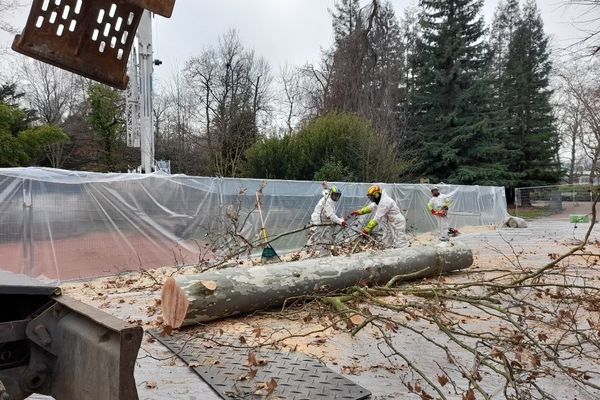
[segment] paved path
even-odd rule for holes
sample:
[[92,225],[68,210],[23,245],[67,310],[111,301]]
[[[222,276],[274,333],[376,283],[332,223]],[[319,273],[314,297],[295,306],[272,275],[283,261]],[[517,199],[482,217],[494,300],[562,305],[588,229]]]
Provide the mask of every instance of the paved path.
[[[457,239],[467,244],[481,257],[481,261],[487,261],[503,255],[513,256],[517,253],[526,261],[534,266],[546,264],[549,260],[548,255],[566,251],[575,245],[584,238],[591,224],[573,224],[569,222],[568,215],[557,218],[553,217],[543,218],[528,222],[529,226],[525,229],[502,228],[495,231],[462,235]],[[590,237],[591,243],[600,239],[600,224],[595,225]]]

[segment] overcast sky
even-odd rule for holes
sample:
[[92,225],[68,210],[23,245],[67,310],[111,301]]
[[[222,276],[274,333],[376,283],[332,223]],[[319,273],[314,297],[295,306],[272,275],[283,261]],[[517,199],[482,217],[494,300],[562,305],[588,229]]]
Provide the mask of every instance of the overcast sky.
[[[257,54],[267,58],[275,70],[284,63],[297,65],[318,60],[321,48],[329,47],[333,40],[329,10],[333,7],[334,0],[220,0],[216,1],[200,0],[178,0],[172,19],[155,18],[155,47],[159,56],[165,64],[159,68],[169,71],[206,47],[215,44],[220,36],[231,27],[237,29],[245,45],[254,48]],[[572,21],[580,15],[572,7],[564,7],[564,0],[537,0],[542,11],[547,33],[553,36],[555,45],[561,47],[583,35],[573,27]],[[391,0],[397,15],[402,16],[405,7],[417,5],[417,0]],[[484,13],[489,22],[492,18],[497,1],[485,0]],[[161,77],[166,71],[156,71]]]
[[[154,29],[156,57],[165,63],[156,69],[156,78],[165,79],[175,71],[190,57],[199,54],[203,49],[216,44],[219,37],[229,29],[234,28],[238,31],[245,46],[256,50],[256,54],[268,58],[275,73],[281,65],[288,63],[294,65],[317,61],[322,48],[331,46],[332,40],[331,18],[328,9],[332,8],[335,0],[177,0],[172,18],[168,19],[156,16]],[[589,8],[579,9],[574,6],[564,6],[569,0],[538,0],[547,32],[553,39],[553,47],[562,48],[585,35],[573,25],[573,21],[589,18]],[[418,0],[392,0],[397,15],[401,16],[406,7],[416,5]],[[12,17],[11,21],[19,30],[23,27],[29,10],[26,8]],[[490,21],[497,4],[497,0],[486,0],[484,6],[485,20]],[[8,47],[12,41],[9,35],[2,34],[0,43]],[[360,2],[366,4],[367,0]]]

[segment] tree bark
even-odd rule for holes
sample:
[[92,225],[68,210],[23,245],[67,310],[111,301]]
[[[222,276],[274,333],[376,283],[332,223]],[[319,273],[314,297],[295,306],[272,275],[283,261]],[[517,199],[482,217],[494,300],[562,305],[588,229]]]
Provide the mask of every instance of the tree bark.
[[[329,257],[266,265],[249,268],[238,267],[192,275],[177,277],[177,284],[185,294],[190,305],[180,326],[187,326],[203,322],[282,305],[288,299],[301,296],[318,296],[327,295],[360,284],[371,285],[385,283],[395,277],[399,277],[398,281],[435,276],[455,270],[467,268],[472,265],[473,257],[471,250],[461,243],[454,243],[447,247],[429,246],[388,250],[376,253],[363,253],[350,256]],[[163,302],[163,314],[165,322],[177,319],[171,316],[178,311],[167,306],[173,302]],[[404,277],[399,275],[411,275]]]

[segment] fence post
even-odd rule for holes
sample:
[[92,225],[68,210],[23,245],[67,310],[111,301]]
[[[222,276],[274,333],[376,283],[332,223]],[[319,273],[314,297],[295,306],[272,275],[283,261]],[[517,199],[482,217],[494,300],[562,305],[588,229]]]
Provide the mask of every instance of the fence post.
[[22,273],[28,276],[33,276],[34,265],[33,218],[33,204],[32,181],[29,179],[24,179],[22,182],[23,208],[23,268]]

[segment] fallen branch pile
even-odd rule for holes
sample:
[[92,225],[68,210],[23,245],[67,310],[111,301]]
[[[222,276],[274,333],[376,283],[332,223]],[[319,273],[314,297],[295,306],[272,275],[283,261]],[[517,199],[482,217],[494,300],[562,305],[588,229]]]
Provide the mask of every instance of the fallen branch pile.
[[[507,399],[559,399],[575,390],[591,399],[600,397],[600,286],[593,270],[582,270],[580,264],[569,262],[575,258],[592,267],[598,264],[600,255],[585,249],[597,218],[594,204],[591,224],[583,241],[564,255],[555,255],[552,261],[540,268],[530,270],[521,265],[515,253],[513,271],[499,272],[483,281],[480,276],[464,276],[463,282],[450,283],[440,280],[418,285],[407,284],[397,287],[395,277],[384,286],[354,286],[341,296],[321,298],[321,302],[330,306],[341,316],[353,336],[367,328],[374,330],[387,349],[386,356],[389,360],[401,360],[419,377],[405,380],[406,388],[424,399],[453,399],[447,388],[465,400],[497,398],[499,392]],[[426,346],[437,348],[437,353],[421,359],[411,358],[411,352],[401,347],[399,338],[414,335]],[[446,363],[438,362],[443,357]]]

